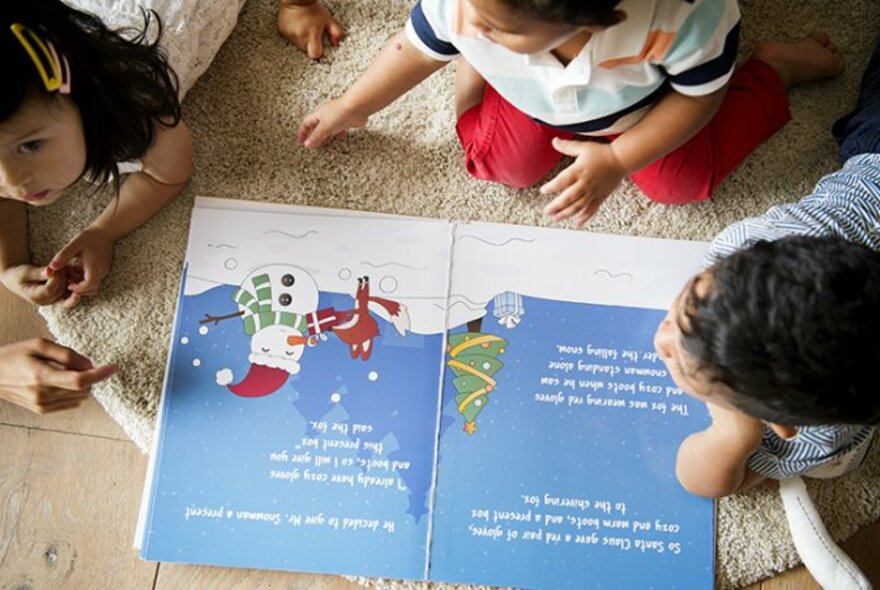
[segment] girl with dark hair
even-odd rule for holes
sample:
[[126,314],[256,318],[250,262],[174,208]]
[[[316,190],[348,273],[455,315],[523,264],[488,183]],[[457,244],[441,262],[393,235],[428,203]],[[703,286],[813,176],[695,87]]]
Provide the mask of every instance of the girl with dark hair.
[[[157,43],[162,30],[157,13],[144,11],[143,29],[124,36],[106,27],[99,18],[69,7],[57,0],[0,3],[0,50],[4,63],[4,78],[0,95],[0,205],[0,280],[10,291],[38,305],[60,304],[71,308],[84,296],[94,295],[110,269],[115,242],[146,222],[183,189],[191,174],[192,148],[188,129],[181,119],[177,79]],[[45,207],[60,198],[64,190],[82,178],[114,185],[118,195],[92,223],[59,251],[45,267],[31,264],[27,236],[26,204]],[[133,172],[122,182],[120,173]]]

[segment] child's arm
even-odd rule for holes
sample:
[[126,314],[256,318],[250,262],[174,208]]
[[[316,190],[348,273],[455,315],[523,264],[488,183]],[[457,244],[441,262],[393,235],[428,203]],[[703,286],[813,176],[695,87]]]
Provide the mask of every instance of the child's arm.
[[697,97],[686,96],[674,91],[669,92],[635,125],[610,144],[572,140],[554,139],[554,146],[558,151],[575,158],[575,162],[540,188],[543,194],[562,192],[545,209],[545,214],[557,220],[573,216],[576,226],[583,225],[627,175],[637,171],[685,143],[709,122],[720,106],[726,91],[726,87],[711,94]]
[[113,199],[91,225],[72,240],[55,255],[47,267],[52,272],[65,268],[72,259],[78,259],[83,271],[82,280],[68,286],[76,303],[81,296],[94,294],[101,282],[109,272],[115,243],[151,218],[182,190],[189,179],[192,168],[192,142],[187,126],[181,121],[173,128],[158,127],[155,142],[143,159],[143,171],[130,175],[122,185],[118,199]]
[[750,487],[762,481],[764,477],[746,468],[748,459],[761,443],[766,427],[763,422],[735,410],[723,408],[707,403],[713,424],[704,431],[693,434],[686,438],[679,447],[676,464],[676,476],[683,487],[693,494],[706,497],[722,497]]
[[49,277],[44,267],[38,267],[31,264],[28,242],[28,225],[26,203],[9,199],[0,199],[0,280],[10,292],[36,305],[49,305],[64,299],[68,293],[66,272],[61,272]]
[[297,140],[307,147],[317,147],[348,129],[364,126],[371,115],[379,111],[448,63],[428,57],[416,48],[407,38],[405,32],[401,31],[388,42],[368,68],[340,98],[325,102],[303,119],[298,131]]
[[319,0],[280,0],[277,22],[278,31],[282,36],[295,45],[313,59],[318,59],[324,55],[323,39],[325,32],[331,45],[335,47],[345,34],[344,29],[327,8],[323,6]]

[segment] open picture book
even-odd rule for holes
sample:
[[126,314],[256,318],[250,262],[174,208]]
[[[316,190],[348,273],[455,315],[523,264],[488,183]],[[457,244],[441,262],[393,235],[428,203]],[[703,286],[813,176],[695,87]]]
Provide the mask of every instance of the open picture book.
[[706,407],[677,389],[653,347],[653,334],[676,295],[698,268],[707,243],[592,234],[581,231],[446,221],[198,197],[194,208],[166,374],[136,540],[146,560],[534,588],[712,587],[714,576],[714,503],[686,493],[675,480],[675,456],[682,439],[710,423]]

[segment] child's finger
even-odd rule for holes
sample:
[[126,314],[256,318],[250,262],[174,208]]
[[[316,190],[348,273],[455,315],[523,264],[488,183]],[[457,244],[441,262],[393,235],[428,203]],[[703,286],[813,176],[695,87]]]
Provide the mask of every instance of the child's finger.
[[92,290],[77,290],[76,292],[83,297],[91,297],[97,295],[97,294],[99,290],[100,289],[96,288]]
[[74,292],[70,292],[68,296],[59,303],[60,307],[64,309],[71,309],[77,305],[78,305],[82,297],[79,293]]
[[581,153],[580,151],[583,146],[582,142],[577,140],[566,140],[556,137],[552,138],[552,146],[559,152],[567,156],[576,157]]
[[574,219],[575,226],[579,228],[581,227],[594,216],[603,201],[599,199],[594,199],[589,201],[584,208]]
[[312,32],[309,36],[307,43],[307,55],[312,59],[320,59],[323,55],[323,44],[321,36],[323,31],[319,31],[317,32]]
[[307,136],[303,142],[304,146],[311,148],[317,147],[321,145],[329,138],[330,134],[328,131],[327,126],[322,124],[322,123],[319,119],[310,130]]
[[113,364],[81,371],[71,370],[59,370],[49,371],[45,373],[45,384],[52,387],[70,392],[87,393],[94,384],[105,379],[115,373],[118,369]]
[[576,178],[572,183],[565,187],[563,191],[552,200],[544,209],[544,213],[552,217],[558,215],[561,211],[569,206],[577,189],[575,187],[580,186],[580,182]]
[[82,295],[96,292],[102,280],[88,266],[84,270],[83,279],[77,282],[73,282],[67,287],[72,291]]
[[335,19],[331,19],[327,27],[328,34],[330,41],[333,46],[337,46],[342,38],[345,36],[345,31],[341,24]]
[[567,218],[577,213],[583,208],[586,203],[586,196],[584,193],[584,186],[580,183],[576,183],[570,187],[558,197],[555,201],[559,201],[556,212],[552,217],[557,220]]
[[555,193],[559,193],[577,181],[577,170],[575,170],[573,166],[569,166],[552,179],[539,188],[539,192],[544,195]]
[[67,286],[65,278],[63,273],[58,274],[56,273],[47,280],[45,285],[47,293],[54,299],[60,297],[63,293]]
[[90,387],[95,384],[108,378],[118,372],[118,366],[110,364],[92,368],[83,372],[83,376],[84,380]]
[[309,137],[314,129],[319,124],[319,119],[313,115],[308,115],[303,120],[299,127],[297,134],[297,141],[301,144],[305,144],[305,142]]
[[88,370],[94,368],[92,362],[86,357],[69,348],[48,340],[43,339],[35,340],[35,344],[31,354],[35,357],[56,363],[67,369],[81,371]]
[[53,303],[59,299],[59,296],[50,292],[47,288],[45,284],[35,285],[37,284],[31,284],[24,289],[24,294],[28,300],[38,306],[49,305]]
[[79,244],[78,240],[74,239],[61,249],[52,259],[47,266],[47,273],[53,273],[64,268],[72,259],[76,257],[79,252]]
[[22,266],[20,270],[20,274],[18,275],[20,278],[19,283],[43,283],[47,280],[47,276],[42,268],[27,266]]
[[63,276],[56,276],[38,281],[23,282],[22,287],[27,297],[34,303],[38,305],[49,305],[59,300],[62,296],[66,287]]

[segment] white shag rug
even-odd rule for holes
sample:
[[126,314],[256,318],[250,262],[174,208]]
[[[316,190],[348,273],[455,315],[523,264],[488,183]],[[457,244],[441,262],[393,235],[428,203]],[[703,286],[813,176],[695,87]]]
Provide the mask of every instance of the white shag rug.
[[[338,94],[357,76],[388,37],[405,22],[411,0],[365,0],[328,3],[350,32],[345,42],[317,64],[284,43],[274,31],[277,0],[249,0],[237,26],[211,66],[187,96],[183,110],[196,142],[196,170],[189,188],[158,216],[118,245],[113,270],[98,297],[69,312],[51,308],[41,310],[56,338],[99,361],[119,363],[121,372],[94,395],[143,451],[149,449],[162,381],[192,202],[195,194],[443,218],[552,226],[540,213],[547,200],[534,190],[515,191],[471,179],[465,172],[455,134],[451,66],[372,119],[368,128],[317,152],[297,147],[294,132],[301,118],[320,101]],[[855,102],[860,75],[880,29],[880,3],[868,0],[834,3],[815,0],[746,0],[743,4],[743,56],[760,40],[795,40],[813,30],[826,30],[841,48],[848,70],[837,79],[796,89],[791,95],[793,122],[754,154],[709,202],[698,205],[667,207],[652,203],[628,183],[607,201],[587,230],[655,237],[709,240],[729,223],[807,194],[820,176],[838,167],[830,125]],[[719,502],[717,584],[721,588],[739,587],[793,566],[798,562],[777,495],[761,489]],[[838,539],[851,535],[859,526],[880,518],[880,455],[876,450],[858,472],[837,480],[813,482],[810,488],[831,532]],[[42,263],[102,210],[111,196],[84,185],[52,207],[31,211],[31,240],[35,262]],[[362,580],[363,585],[384,589],[423,588],[415,583]]]

